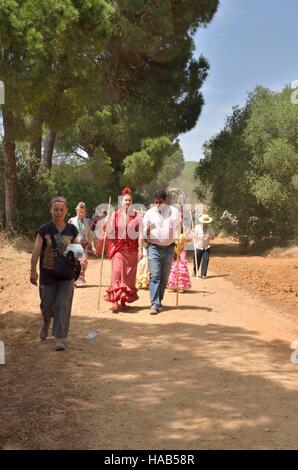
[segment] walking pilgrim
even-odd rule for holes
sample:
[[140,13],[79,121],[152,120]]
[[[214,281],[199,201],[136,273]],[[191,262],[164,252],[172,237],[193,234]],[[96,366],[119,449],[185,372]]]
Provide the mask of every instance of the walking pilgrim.
[[131,209],[132,201],[132,192],[130,188],[123,188],[121,200],[121,209],[115,211],[107,225],[108,243],[108,255],[111,262],[112,269],[110,286],[106,291],[105,300],[112,303],[112,310],[114,314],[128,309],[127,303],[132,303],[138,299],[136,284],[137,263],[142,256],[142,247],[139,248],[139,230],[140,216],[137,211]]
[[158,314],[162,309],[162,302],[170,273],[174,254],[175,244],[180,235],[181,219],[180,213],[178,209],[167,204],[167,193],[163,190],[158,190],[154,192],[154,206],[148,210],[145,214],[143,222],[143,236],[148,245],[148,260],[150,276],[149,289],[150,293],[151,311],[152,315]]
[[87,210],[85,203],[82,201],[77,204],[76,209],[76,216],[69,219],[68,223],[73,224],[77,228],[78,232],[77,240],[80,244],[84,250],[82,256],[80,257],[81,269],[80,275],[76,282],[75,281],[75,286],[86,284],[85,274],[87,269],[88,263],[88,254],[87,250],[90,245],[93,255],[96,252],[92,236],[90,221],[86,216]]
[[201,269],[201,279],[207,279],[207,274],[210,256],[211,246],[211,242],[214,238],[214,231],[211,225],[213,219],[207,214],[203,214],[199,219],[199,224],[196,225],[194,231],[194,240],[195,244],[194,261],[193,268],[194,270],[193,275],[196,276],[198,275],[198,271],[200,267],[200,264],[202,264]]
[[[50,212],[52,217],[52,221],[40,226],[36,233],[36,237],[31,260],[30,282],[37,287],[39,278],[39,282],[40,306],[42,318],[42,324],[39,333],[39,337],[43,342],[48,336],[48,331],[53,317],[53,324],[52,333],[55,338],[54,349],[58,351],[66,350],[66,339],[68,335],[71,314],[75,277],[75,273],[72,279],[57,279],[54,272],[55,264],[55,249],[61,254],[65,254],[68,247],[72,246],[73,251],[77,247],[82,250],[77,239],[78,235],[78,230],[74,225],[66,222],[65,219],[67,213],[68,207],[67,201],[62,197],[54,197],[50,203]],[[40,272],[39,277],[37,273],[37,267],[38,259]]]

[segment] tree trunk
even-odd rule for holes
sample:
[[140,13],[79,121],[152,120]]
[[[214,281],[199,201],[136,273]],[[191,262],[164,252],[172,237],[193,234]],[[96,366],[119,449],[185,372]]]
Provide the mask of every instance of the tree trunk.
[[42,139],[43,138],[39,137],[36,139],[31,141],[30,144],[30,150],[35,156],[38,161],[41,161],[41,153],[42,143]]
[[32,136],[30,144],[30,150],[35,156],[38,161],[41,161],[42,143],[42,123],[39,117],[33,116],[30,123],[30,131]]
[[12,136],[13,122],[13,116],[3,109],[3,118],[4,136],[3,140],[4,154],[4,169],[5,191],[5,227],[6,231],[11,232],[13,229],[13,224],[15,216],[16,206],[17,183],[16,168],[16,146]]
[[52,164],[52,160],[54,149],[56,137],[56,132],[55,132],[50,128],[49,128],[46,136],[45,143],[45,148],[43,158],[43,162],[45,167],[49,170],[51,170]]

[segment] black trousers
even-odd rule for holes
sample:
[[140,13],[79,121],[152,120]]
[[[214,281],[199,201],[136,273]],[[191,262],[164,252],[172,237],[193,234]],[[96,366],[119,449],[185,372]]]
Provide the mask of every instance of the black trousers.
[[195,275],[197,275],[196,268],[196,263],[195,258],[196,256],[198,271],[202,262],[201,271],[201,276],[207,276],[207,272],[209,263],[210,252],[210,248],[207,249],[196,249],[195,252],[193,262],[193,266],[194,266],[193,270]]

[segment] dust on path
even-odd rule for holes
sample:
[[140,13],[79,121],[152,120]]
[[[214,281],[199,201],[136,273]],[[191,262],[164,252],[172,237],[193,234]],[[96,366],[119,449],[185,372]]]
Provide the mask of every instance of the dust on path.
[[[254,290],[248,290],[231,282],[229,273],[225,268],[228,258],[212,259],[210,277],[206,280],[194,279],[191,292],[180,295],[180,306],[175,308],[175,293],[166,292],[164,311],[156,316],[150,316],[148,307],[149,291],[140,291],[140,299],[133,305],[128,313],[112,314],[107,303],[103,302],[100,315],[97,310],[97,302],[100,260],[90,260],[87,274],[88,286],[76,289],[68,351],[59,353],[52,350],[53,339],[40,343],[36,336],[40,321],[38,290],[27,282],[29,269],[29,254],[23,252],[15,256],[0,258],[0,309],[0,337],[6,344],[7,366],[0,366],[1,385],[0,404],[0,448],[9,449],[280,449],[298,448],[297,432],[298,404],[297,396],[298,380],[298,367],[290,363],[290,342],[298,338],[297,312],[286,311],[281,303],[269,304]],[[104,285],[109,282],[110,266],[107,259],[104,264]],[[99,335],[93,340],[86,340],[84,335],[93,330],[99,330]]]

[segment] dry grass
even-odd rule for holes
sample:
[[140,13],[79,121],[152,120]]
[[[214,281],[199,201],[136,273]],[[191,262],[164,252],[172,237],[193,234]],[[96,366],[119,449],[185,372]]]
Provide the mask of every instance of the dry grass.
[[293,247],[283,248],[275,248],[268,252],[266,256],[270,258],[275,258],[286,257],[291,258],[298,257],[298,246],[291,246]]
[[25,252],[30,253],[32,252],[33,242],[25,237],[21,236],[16,236],[13,238],[9,237],[5,232],[0,232],[0,256],[3,258],[9,258],[14,255],[16,251],[19,253]]
[[[277,247],[269,249],[259,255],[265,258],[298,258],[298,247],[297,243],[293,243],[286,247]],[[221,233],[215,238],[214,245],[220,245],[220,251],[231,255],[233,251],[233,253],[238,254],[240,244],[231,237],[228,237]],[[253,250],[249,250],[247,254],[248,255],[254,254]]]

